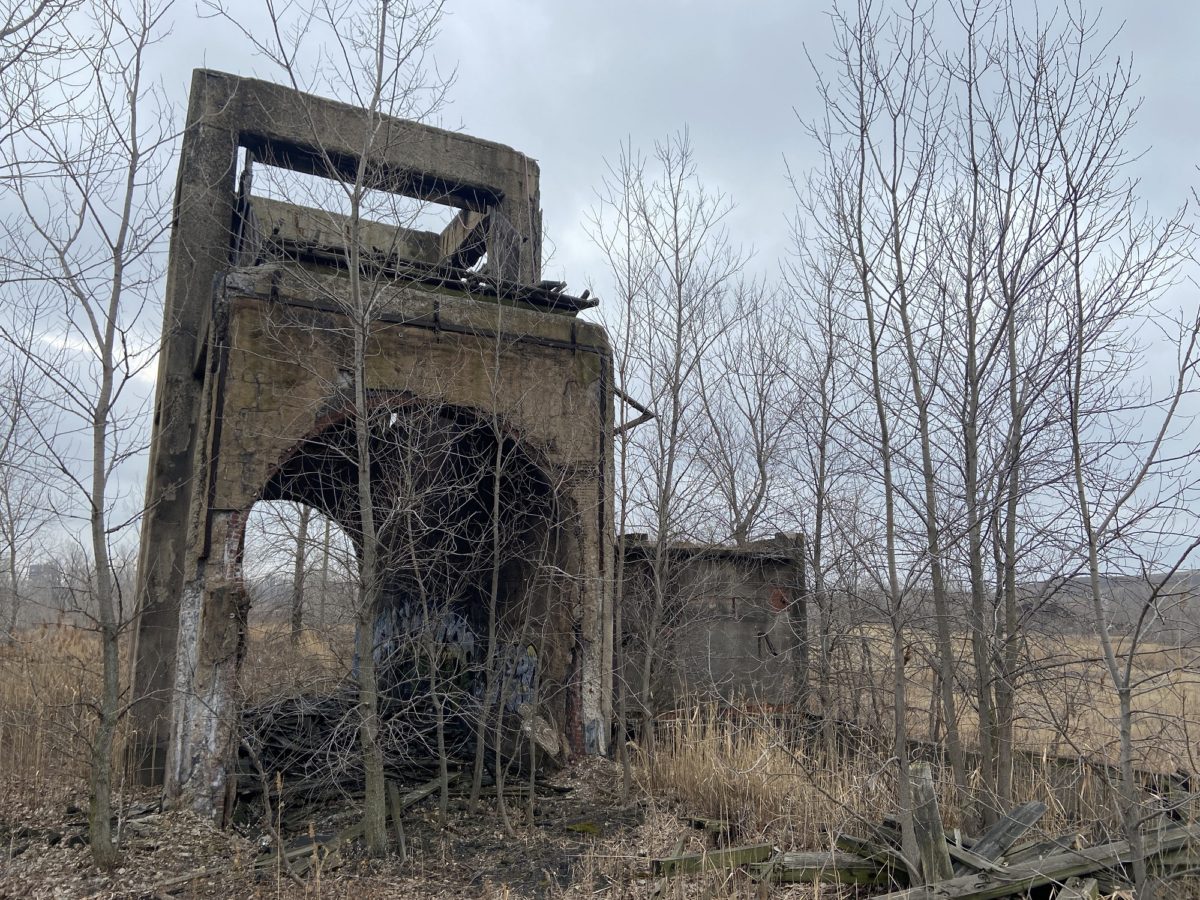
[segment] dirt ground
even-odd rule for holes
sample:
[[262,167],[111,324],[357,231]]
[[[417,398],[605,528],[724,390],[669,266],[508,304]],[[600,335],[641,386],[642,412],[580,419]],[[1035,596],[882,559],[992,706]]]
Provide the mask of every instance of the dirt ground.
[[[38,804],[18,801],[9,789],[0,802],[0,898],[268,898],[291,897],[332,898],[543,898],[758,897],[758,888],[741,873],[709,874],[663,884],[649,877],[649,858],[669,854],[682,842],[686,853],[714,846],[713,838],[681,821],[682,810],[635,787],[633,803],[620,802],[620,771],[607,760],[585,760],[547,780],[557,791],[538,794],[531,824],[527,804],[510,806],[512,833],[505,832],[494,801],[470,816],[465,798],[453,798],[447,826],[438,828],[435,800],[426,800],[408,809],[405,822],[409,860],[402,864],[396,856],[369,862],[357,846],[349,849],[336,869],[309,874],[297,884],[275,866],[255,869],[254,862],[272,851],[271,838],[258,827],[222,830],[186,811],[143,813],[156,799],[148,794],[127,798],[127,808],[139,813],[122,824],[123,863],[112,873],[100,873],[92,864],[84,838],[84,796],[68,790],[41,790]],[[317,833],[334,831],[358,813],[352,807],[333,806],[312,824]],[[772,889],[772,898],[814,897],[810,886]]]

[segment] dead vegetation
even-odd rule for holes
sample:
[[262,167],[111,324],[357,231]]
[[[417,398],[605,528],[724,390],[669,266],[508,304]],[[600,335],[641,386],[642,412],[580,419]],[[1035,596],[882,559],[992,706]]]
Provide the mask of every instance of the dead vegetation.
[[[327,852],[333,839],[360,820],[353,796],[306,810],[273,807],[273,826],[291,850],[280,863],[273,828],[252,815],[226,831],[185,811],[160,812],[157,794],[133,788],[118,766],[115,832],[123,852],[121,866],[104,875],[90,862],[84,825],[88,704],[94,701],[97,680],[87,634],[72,628],[36,629],[0,649],[0,750],[7,761],[0,798],[0,840],[6,858],[0,876],[0,895],[42,896],[321,897],[426,896],[500,898],[760,897],[764,872],[752,866],[775,861],[767,880],[820,873],[835,883],[819,889],[820,896],[853,896],[845,848],[849,839],[880,841],[878,827],[897,801],[894,768],[869,730],[844,738],[838,759],[830,760],[801,724],[769,711],[753,713],[708,702],[662,722],[653,757],[632,743],[633,791],[622,800],[620,769],[605,760],[583,761],[536,786],[532,804],[524,778],[506,785],[503,817],[494,791],[484,791],[484,805],[470,815],[466,785],[452,791],[449,820],[441,827],[433,800],[415,800],[402,813],[407,855],[368,863],[352,839]],[[1087,768],[1087,777],[1064,783],[1059,764],[1048,756],[1018,784],[1019,800],[1047,808],[1022,844],[1073,836],[1077,848],[1096,848],[1120,839],[1104,767]],[[261,624],[248,638],[256,650],[247,661],[258,689],[284,694],[336,679],[342,661],[335,645],[307,636],[292,650],[283,632]],[[945,833],[969,852],[966,817],[946,772],[935,768]],[[811,884],[772,883],[770,897],[817,897]],[[726,848],[769,848],[734,865],[718,865]],[[1176,826],[1190,823],[1194,804],[1173,798],[1169,810]],[[668,879],[672,866],[653,862],[686,857],[703,862]],[[1110,873],[1102,884],[1116,891],[1121,880]],[[1191,890],[1175,880],[1172,890]]]

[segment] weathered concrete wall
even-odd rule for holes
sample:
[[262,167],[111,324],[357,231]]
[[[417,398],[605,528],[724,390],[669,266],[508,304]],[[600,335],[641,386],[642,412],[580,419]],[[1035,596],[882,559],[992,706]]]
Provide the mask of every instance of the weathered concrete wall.
[[[682,699],[720,698],[734,704],[775,706],[793,703],[797,697],[800,660],[797,653],[804,636],[793,605],[799,600],[802,578],[799,560],[789,558],[787,543],[768,541],[756,548],[680,546],[658,558],[664,572],[668,598],[665,625],[658,633],[660,644],[651,684],[655,710],[673,709]],[[640,692],[644,654],[639,651],[644,620],[639,613],[651,607],[653,567],[657,562],[652,545],[633,545],[627,555],[625,567],[626,645],[629,649],[625,667],[626,684],[635,697]]]
[[[577,750],[603,751],[611,686],[611,360],[603,331],[569,315],[580,306],[538,285],[541,237],[537,163],[509,147],[399,120],[370,118],[363,110],[251,79],[198,70],[194,75],[177,190],[138,586],[139,619],[134,678],[143,778],[166,777],[169,796],[189,795],[198,808],[217,809],[237,711],[230,700],[240,655],[246,598],[240,571],[245,517],[273,474],[315,431],[346,414],[351,330],[342,316],[347,278],[318,259],[233,268],[239,206],[233,185],[240,147],[278,166],[339,178],[368,158],[384,189],[465,209],[440,235],[409,232],[388,243],[385,223],[372,223],[367,231],[422,266],[413,282],[398,271],[373,329],[367,385],[373,396],[402,395],[496,418],[555,482],[561,517],[557,546],[560,585],[537,608],[564,610],[547,618],[558,719]],[[487,251],[483,274],[446,276],[436,256],[449,254],[452,267]],[[311,237],[298,218],[294,243]]]
[[[345,279],[265,266],[229,272],[222,296],[203,430],[205,450],[197,454],[198,492],[206,501],[194,503],[181,608],[168,793],[192,795],[198,808],[219,808],[225,762],[231,756],[236,707],[232,691],[239,660],[246,599],[240,571],[244,521],[277,468],[294,454],[296,446],[345,408],[344,367],[351,351],[349,329],[330,303]],[[387,312],[372,329],[368,390],[427,399],[497,417],[544,466],[564,509],[556,566],[573,575],[569,596],[541,602],[548,615],[538,627],[544,642],[546,691],[553,720],[565,728],[576,752],[602,751],[609,711],[602,689],[609,657],[601,622],[608,608],[606,561],[611,559],[606,488],[603,479],[612,414],[608,385],[609,351],[603,329],[576,320],[448,295],[441,296],[400,286],[386,304]]]

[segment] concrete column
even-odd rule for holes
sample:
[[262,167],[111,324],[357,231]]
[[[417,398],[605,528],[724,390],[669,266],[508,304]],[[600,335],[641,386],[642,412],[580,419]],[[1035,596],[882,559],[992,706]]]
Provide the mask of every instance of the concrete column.
[[134,690],[135,751],[139,778],[143,783],[158,783],[162,778],[178,627],[179,597],[184,579],[188,516],[194,479],[195,426],[200,408],[202,384],[194,375],[198,341],[212,298],[214,275],[228,264],[238,138],[231,130],[208,125],[209,103],[204,72],[197,72],[193,78],[186,128],[182,141],[164,306],[163,337],[159,357],[158,380],[138,571],[136,639],[131,682]]

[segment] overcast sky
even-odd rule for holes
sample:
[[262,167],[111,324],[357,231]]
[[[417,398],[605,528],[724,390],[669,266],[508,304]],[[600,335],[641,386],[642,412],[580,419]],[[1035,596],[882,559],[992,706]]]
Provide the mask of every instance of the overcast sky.
[[[450,0],[436,54],[440,67],[457,69],[458,77],[440,124],[512,146],[540,160],[546,231],[553,245],[545,276],[566,279],[574,290],[603,287],[604,272],[581,227],[605,168],[626,136],[646,151],[669,132],[688,127],[706,184],[724,190],[737,205],[730,226],[736,241],[755,248],[758,267],[773,269],[786,247],[786,217],[793,205],[785,175],[785,160],[801,172],[816,161],[798,118],[820,114],[806,51],[820,63],[832,40],[826,2],[803,0],[611,0],[585,3],[566,0]],[[1112,49],[1132,56],[1143,101],[1138,134],[1144,197],[1154,213],[1171,212],[1198,181],[1195,165],[1200,161],[1200,4],[1178,0],[1123,2],[1088,6],[1099,12],[1104,32],[1121,31]],[[167,73],[168,86],[183,99],[191,68],[202,66],[275,78],[268,66],[248,55],[243,40],[226,24],[193,16],[191,4],[179,5],[168,57],[180,71]],[[240,16],[249,23],[259,14],[257,0],[246,0]]]
[[[799,119],[821,115],[808,54],[822,66],[833,36],[825,2],[796,0],[653,0],[580,3],[567,0],[449,0],[435,55],[442,70],[457,69],[457,80],[438,124],[511,145],[540,161],[548,248],[545,276],[566,280],[575,294],[590,286],[604,300],[607,276],[583,228],[609,160],[627,137],[643,152],[671,132],[688,127],[706,185],[724,191],[737,205],[729,223],[734,240],[755,251],[755,269],[773,273],[787,249],[787,218],[794,204],[786,178],[786,166],[803,173],[817,161]],[[1102,31],[1118,33],[1112,51],[1132,57],[1143,101],[1133,149],[1145,152],[1138,164],[1144,198],[1153,214],[1169,215],[1200,181],[1200,81],[1197,58],[1200,41],[1200,3],[1121,1],[1100,9]],[[244,37],[228,22],[199,16],[193,0],[176,0],[173,32],[155,53],[165,87],[182,120],[192,68],[205,67],[279,80],[269,64],[254,58]],[[140,458],[121,468],[122,494],[134,505],[140,500],[144,469]],[[263,0],[238,0],[238,19],[250,29],[266,29]],[[1169,297],[1170,305],[1195,306],[1199,292],[1189,285]],[[141,382],[152,391],[152,371]],[[144,324],[157,331],[156,314]]]

